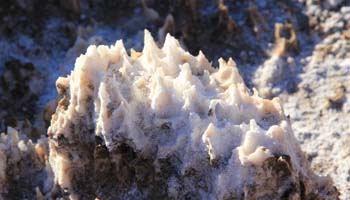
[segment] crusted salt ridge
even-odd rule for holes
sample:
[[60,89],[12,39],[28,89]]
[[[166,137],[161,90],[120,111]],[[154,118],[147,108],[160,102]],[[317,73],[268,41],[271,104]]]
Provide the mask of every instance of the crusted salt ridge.
[[[129,56],[120,40],[113,46],[90,46],[85,55],[81,55],[76,61],[74,71],[66,78],[59,78],[56,84],[62,99],[52,119],[48,134],[50,138],[50,160],[55,176],[55,182],[69,194],[71,199],[113,196],[112,191],[105,191],[98,186],[101,180],[107,178],[99,174],[116,174],[118,188],[125,188],[118,196],[127,198],[140,197],[147,198],[154,197],[155,191],[162,190],[160,186],[155,189],[150,186],[140,186],[138,176],[137,165],[132,165],[139,160],[150,162],[151,170],[144,173],[162,177],[162,181],[146,180],[147,184],[161,183],[166,184],[164,197],[183,198],[189,194],[204,199],[243,198],[252,199],[266,197],[277,198],[288,197],[299,198],[309,195],[321,196],[325,198],[334,198],[338,195],[330,180],[320,180],[311,172],[306,158],[293,134],[288,119],[284,115],[283,110],[278,98],[268,100],[258,97],[256,90],[251,95],[243,81],[233,60],[219,60],[219,68],[213,68],[201,51],[198,56],[193,56],[181,48],[178,41],[170,35],[166,36],[164,45],[160,50],[147,30],[144,37],[145,45],[142,52],[131,51]],[[125,163],[120,149],[124,144],[135,154],[133,162]],[[164,173],[163,160],[170,160],[168,165],[176,170]],[[120,178],[125,171],[136,173],[136,178],[130,175]],[[122,184],[120,180],[130,179],[127,184]],[[103,157],[97,152],[106,151]],[[285,176],[280,174],[279,170],[285,171]]]

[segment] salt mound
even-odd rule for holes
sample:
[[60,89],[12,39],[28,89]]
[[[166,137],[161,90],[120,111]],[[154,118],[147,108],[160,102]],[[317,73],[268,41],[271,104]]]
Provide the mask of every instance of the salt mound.
[[158,48],[149,32],[145,31],[145,44],[142,53],[131,50],[129,56],[120,40],[113,46],[90,46],[85,54],[77,58],[74,71],[67,77],[58,79],[56,83],[61,99],[48,131],[50,148],[49,160],[55,176],[55,183],[72,199],[92,199],[96,197],[104,199],[164,199],[168,198],[185,199],[300,199],[316,198],[337,199],[338,193],[329,177],[317,177],[310,169],[307,159],[294,136],[288,119],[284,114],[278,98],[267,100],[259,97],[254,90],[252,95],[245,86],[233,60],[219,60],[219,68],[213,68],[201,51],[198,56],[194,56],[183,50],[176,39],[167,34],[163,48]]

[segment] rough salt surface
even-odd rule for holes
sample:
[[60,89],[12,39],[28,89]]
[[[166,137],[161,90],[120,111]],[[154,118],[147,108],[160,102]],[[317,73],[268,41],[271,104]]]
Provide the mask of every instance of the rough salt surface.
[[41,200],[42,193],[47,194],[51,193],[54,182],[54,176],[48,161],[48,143],[47,138],[41,138],[35,143],[27,139],[24,135],[20,134],[13,128],[9,127],[6,134],[1,132],[0,139],[0,199],[21,199],[24,197],[27,199],[37,199]]
[[251,94],[245,86],[233,60],[219,60],[219,68],[213,68],[201,51],[198,56],[193,56],[181,48],[177,40],[168,35],[165,40],[163,48],[159,49],[148,31],[145,31],[145,45],[142,53],[131,50],[129,56],[120,40],[113,46],[90,46],[85,55],[81,55],[76,61],[75,68],[68,77],[57,79],[56,86],[62,97],[48,131],[50,147],[50,163],[55,174],[55,182],[71,199],[90,198],[94,197],[109,198],[117,197],[126,199],[139,198],[189,198],[210,199],[243,198],[247,199],[266,198],[270,199],[316,197],[331,199],[337,198],[337,192],[330,179],[313,175],[306,158],[293,134],[289,121],[284,115],[279,99],[267,100],[260,98],[255,91]]

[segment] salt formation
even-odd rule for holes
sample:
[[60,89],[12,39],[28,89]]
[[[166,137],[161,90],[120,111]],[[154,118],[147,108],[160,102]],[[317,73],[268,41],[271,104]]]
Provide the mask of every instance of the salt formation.
[[288,120],[284,115],[279,99],[266,100],[259,97],[255,90],[252,95],[246,87],[232,59],[227,62],[220,58],[218,69],[213,68],[201,51],[198,56],[193,56],[181,48],[177,40],[167,34],[163,47],[159,49],[148,31],[145,31],[144,48],[142,52],[131,50],[129,56],[124,47],[122,41],[117,41],[114,46],[90,46],[85,55],[81,55],[76,61],[75,68],[68,77],[58,79],[56,83],[58,91],[62,98],[53,117],[48,131],[50,150],[50,161],[55,177],[55,185],[63,190],[62,195],[68,195],[72,199],[164,199],[169,198],[184,199],[337,199],[338,193],[329,178],[316,176],[310,169],[307,159],[294,136]]
[[35,143],[27,139],[24,135],[20,134],[13,128],[9,127],[6,134],[1,132],[0,141],[0,199],[41,199],[37,197],[42,196],[42,193],[50,193],[53,186],[53,174],[48,161],[48,143],[46,138],[41,138]]
[[[285,87],[289,92],[293,92],[294,88],[293,76],[291,75],[295,74],[296,69],[296,65],[293,58],[288,56],[287,52],[290,51],[299,52],[299,47],[297,38],[295,30],[291,24],[284,24],[277,23],[275,26],[275,45],[271,53],[270,58],[265,61],[262,65],[258,67],[255,73],[253,81],[260,95],[265,98],[271,98],[276,96],[281,93]],[[290,35],[289,39],[280,35],[283,30],[288,31]]]

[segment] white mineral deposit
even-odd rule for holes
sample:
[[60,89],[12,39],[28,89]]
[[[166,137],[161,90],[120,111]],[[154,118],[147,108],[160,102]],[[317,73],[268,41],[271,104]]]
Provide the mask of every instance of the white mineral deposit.
[[233,60],[219,59],[219,67],[213,66],[201,52],[195,57],[182,48],[177,40],[168,34],[165,39],[164,46],[160,49],[146,29],[142,53],[131,49],[129,54],[120,40],[111,46],[89,46],[85,54],[77,58],[74,70],[66,77],[59,78],[56,83],[61,98],[48,130],[49,142],[49,162],[53,170],[55,187],[60,188],[72,199],[91,199],[95,198],[108,199],[115,197],[123,199],[154,199],[159,198],[192,199],[338,199],[338,193],[330,178],[317,176],[312,172],[307,159],[293,133],[289,119],[285,115],[279,97],[269,100],[261,98],[255,90],[251,91],[246,87]]

